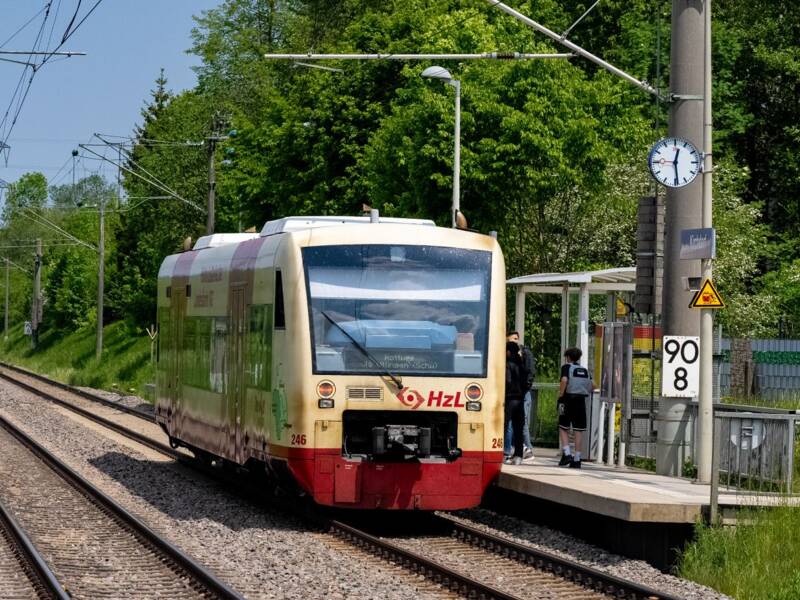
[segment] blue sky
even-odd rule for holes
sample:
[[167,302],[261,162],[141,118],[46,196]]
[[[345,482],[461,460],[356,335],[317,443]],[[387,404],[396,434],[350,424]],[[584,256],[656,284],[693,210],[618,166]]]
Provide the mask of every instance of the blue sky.
[[[0,178],[11,183],[28,171],[40,171],[57,183],[71,182],[71,152],[78,143],[87,141],[94,132],[128,135],[141,119],[139,112],[153,87],[160,68],[164,66],[169,88],[175,91],[192,87],[196,79],[191,67],[199,63],[196,58],[185,53],[191,44],[192,16],[220,4],[222,0],[104,0],[66,43],[62,50],[86,51],[88,55],[46,64],[37,74],[9,140],[11,148],[8,164],[0,157]],[[42,21],[43,14],[4,46],[4,41],[46,4],[45,0],[0,0],[0,47],[5,50],[30,50]],[[23,69],[21,66],[0,62],[0,118],[5,113]],[[53,0],[53,10],[60,4],[57,20],[52,11],[49,24],[56,22],[50,49],[60,40],[79,0]],[[76,169],[78,178],[97,171],[99,164],[83,159]],[[82,0],[80,15],[84,14],[97,0]],[[109,164],[105,174],[115,179],[116,173]],[[66,160],[68,166],[59,173]]]

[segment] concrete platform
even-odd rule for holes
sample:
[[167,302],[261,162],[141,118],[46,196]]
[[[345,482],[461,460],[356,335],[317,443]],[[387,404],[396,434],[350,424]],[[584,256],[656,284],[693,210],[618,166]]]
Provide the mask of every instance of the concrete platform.
[[[655,523],[681,523],[692,524],[706,517],[710,506],[710,485],[694,483],[687,479],[668,477],[637,469],[616,468],[584,462],[581,470],[557,467],[558,456],[543,456],[541,451],[532,463],[519,466],[505,465],[497,483],[499,487],[525,495],[628,522]],[[719,492],[720,511],[737,507],[772,505],[787,501],[786,497],[776,494],[762,494],[754,495],[721,488]]]
[[[661,476],[637,469],[620,469],[585,462],[581,470],[558,467],[558,450],[537,450],[534,461],[516,467],[505,465],[496,485],[487,490],[483,504],[486,508],[569,533],[614,553],[646,561],[667,572],[674,567],[682,549],[694,538],[696,522],[707,520],[710,501],[710,486],[693,483],[689,480]],[[797,504],[797,500],[774,494],[755,495],[719,489],[720,514],[726,522],[732,522],[737,508],[748,506],[767,506],[790,502]]]

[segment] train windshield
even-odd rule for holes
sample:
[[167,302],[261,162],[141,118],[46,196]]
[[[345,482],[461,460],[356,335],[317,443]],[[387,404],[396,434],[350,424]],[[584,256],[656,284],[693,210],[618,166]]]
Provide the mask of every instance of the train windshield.
[[350,245],[310,247],[302,249],[309,300],[313,346],[314,372],[324,374],[383,373],[434,376],[486,376],[491,261],[491,252],[455,248],[403,245]]

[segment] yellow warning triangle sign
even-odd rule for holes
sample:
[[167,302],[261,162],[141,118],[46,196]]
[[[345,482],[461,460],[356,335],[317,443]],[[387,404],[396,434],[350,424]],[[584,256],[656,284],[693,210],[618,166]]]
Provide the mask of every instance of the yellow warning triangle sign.
[[721,296],[710,279],[706,279],[698,292],[694,296],[689,306],[691,308],[696,308],[719,309],[724,308],[725,304]]

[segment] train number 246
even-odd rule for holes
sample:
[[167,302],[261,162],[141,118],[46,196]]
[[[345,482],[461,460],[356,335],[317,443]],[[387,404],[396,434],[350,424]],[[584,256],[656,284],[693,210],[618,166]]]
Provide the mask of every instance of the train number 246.
[[307,444],[307,438],[306,434],[291,434],[291,445],[300,445],[302,446]]
[[492,448],[503,448],[504,444],[504,442],[503,438],[493,438],[492,441]]

